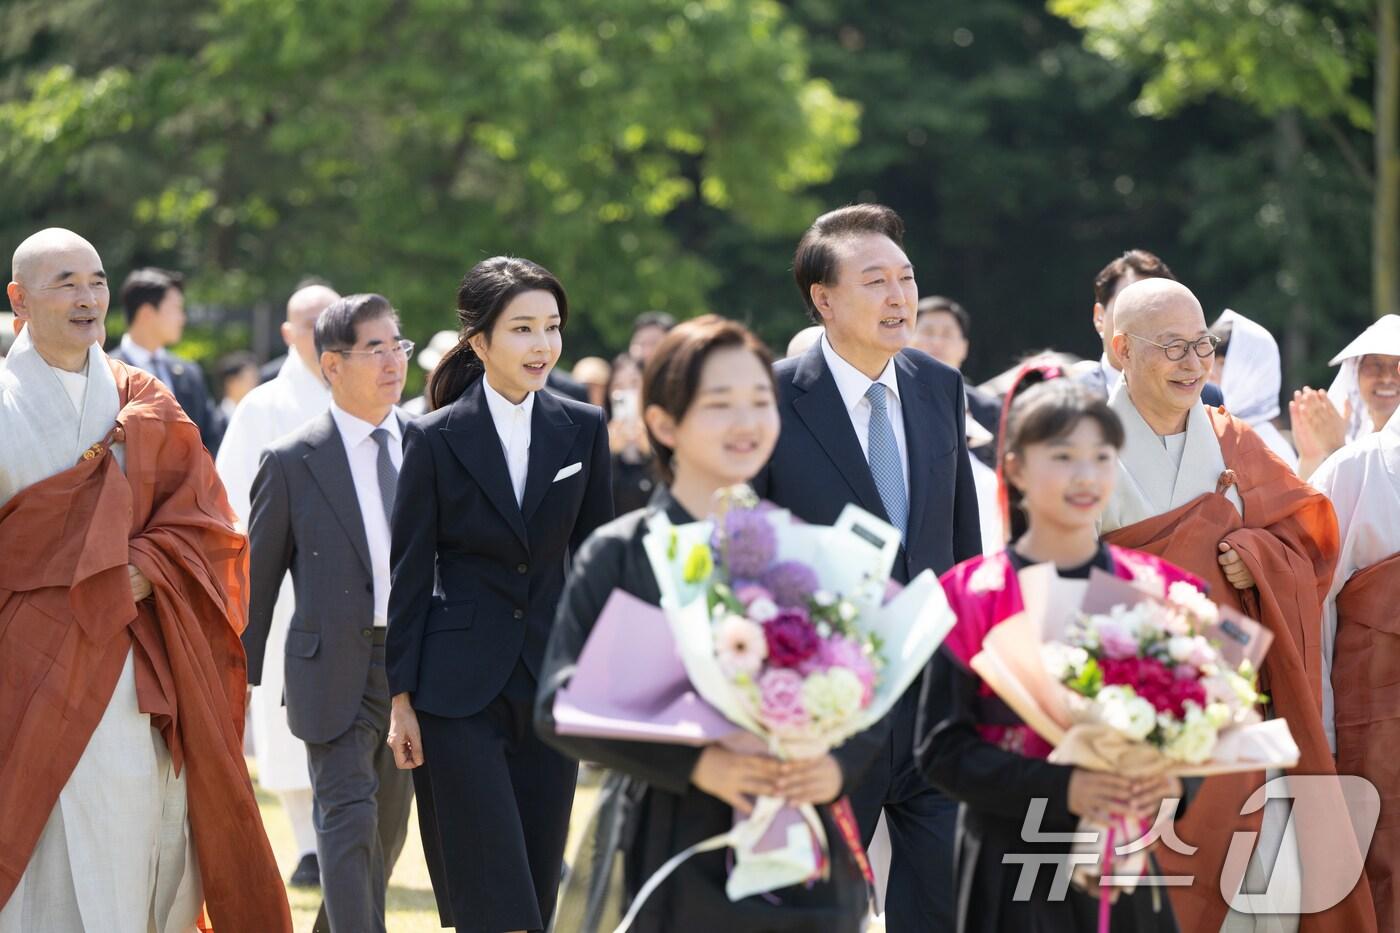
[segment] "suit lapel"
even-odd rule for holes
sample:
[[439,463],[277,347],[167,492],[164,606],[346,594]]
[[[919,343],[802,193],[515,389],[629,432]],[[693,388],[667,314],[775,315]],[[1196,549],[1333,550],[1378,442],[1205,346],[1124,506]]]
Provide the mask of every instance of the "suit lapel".
[[319,418],[314,430],[306,439],[313,449],[302,457],[313,480],[320,488],[332,511],[348,536],[366,570],[372,572],[372,567],[363,520],[345,446],[329,410]]
[[572,421],[561,403],[547,391],[536,392],[531,427],[531,439],[527,479],[520,509],[527,524],[552,484],[557,471],[564,465],[563,461],[571,448],[580,426]]
[[909,512],[906,531],[906,548],[919,533],[927,506],[932,466],[932,450],[945,448],[941,445],[934,447],[934,406],[929,387],[916,378],[914,364],[901,353],[895,356],[896,376],[900,391],[900,399],[907,449],[909,493]]
[[794,386],[803,392],[793,399],[793,408],[841,474],[863,508],[882,518],[887,516],[843,400],[822,354],[819,341],[803,356],[794,379]]
[[[529,545],[525,524],[516,501],[499,435],[485,398],[482,381],[479,377],[452,406],[448,419],[441,430],[444,440],[524,546]],[[537,440],[532,420],[532,448]],[[537,395],[535,404],[538,409],[541,397]]]

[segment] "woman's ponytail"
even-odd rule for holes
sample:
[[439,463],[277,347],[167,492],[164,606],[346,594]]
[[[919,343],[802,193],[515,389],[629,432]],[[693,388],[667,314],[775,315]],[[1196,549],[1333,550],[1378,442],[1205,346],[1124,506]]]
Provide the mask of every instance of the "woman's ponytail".
[[483,363],[464,337],[445,354],[429,376],[425,393],[427,411],[433,411],[449,405],[462,395],[471,384],[483,375],[484,370]]

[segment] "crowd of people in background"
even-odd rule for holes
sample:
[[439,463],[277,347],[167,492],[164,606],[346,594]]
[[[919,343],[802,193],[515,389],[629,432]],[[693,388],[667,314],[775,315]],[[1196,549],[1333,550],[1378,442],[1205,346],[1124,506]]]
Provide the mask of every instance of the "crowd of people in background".
[[[1284,394],[1278,342],[1265,326],[1230,308],[1210,315],[1161,256],[1129,248],[1086,282],[1084,323],[1102,343],[1097,360],[1038,349],[976,386],[961,372],[974,337],[997,328],[996,313],[918,290],[897,213],[879,205],[853,205],[820,216],[798,244],[792,270],[809,320],[778,360],[742,325],[713,316],[682,322],[659,310],[638,314],[626,349],[561,367],[572,309],[563,283],[534,261],[496,256],[472,267],[457,288],[457,322],[415,347],[389,297],[306,282],[288,298],[279,360],[231,352],[211,372],[176,354],[186,321],[182,276],[153,267],[130,271],[112,298],[126,318],[122,338],[102,353],[108,282],[96,248],[68,230],[36,233],[14,255],[10,357],[0,364],[0,521],[7,558],[19,548],[57,555],[50,569],[29,561],[0,578],[0,678],[27,689],[0,691],[0,783],[35,811],[0,834],[0,931],[79,929],[96,910],[117,930],[187,931],[206,911],[221,930],[289,930],[266,840],[243,825],[258,818],[226,755],[247,702],[260,785],[278,795],[300,853],[290,884],[322,888],[321,930],[384,930],[386,883],[405,841],[413,799],[442,925],[491,931],[548,929],[556,907],[579,760],[599,762],[637,780],[625,892],[686,845],[722,830],[748,794],[819,804],[850,797],[863,847],[885,848],[880,892],[889,931],[1094,928],[1094,897],[1052,897],[1047,880],[1024,897],[1000,856],[1014,849],[1029,800],[1049,798],[1049,826],[1185,801],[1177,832],[1195,854],[1157,849],[1162,871],[1196,878],[1169,895],[1142,889],[1112,906],[1115,929],[1397,929],[1400,834],[1390,812],[1400,788],[1383,748],[1399,729],[1400,636],[1392,607],[1400,578],[1400,314],[1383,316],[1333,356],[1334,382]],[[936,570],[960,616],[950,643],[882,726],[813,761],[569,739],[554,732],[549,706],[613,586],[658,601],[638,544],[649,514],[682,521],[709,515],[714,490],[740,481],[807,522],[830,524],[851,501],[884,518],[900,533],[895,582]],[[1358,842],[1348,833],[1305,838],[1283,808],[1241,809],[1258,776],[1133,780],[1050,764],[1023,723],[993,703],[967,661],[1008,609],[1017,571],[1039,561],[1079,578],[1095,567],[1121,577],[1193,580],[1274,633],[1265,669],[1272,715],[1286,718],[1300,749],[1300,774],[1360,774],[1376,784],[1384,808],[1361,882],[1323,912],[1302,913],[1295,894],[1317,863]],[[697,858],[639,917],[637,930],[858,930],[866,910],[858,859],[835,843],[828,881],[770,898],[726,899],[722,853]],[[1295,883],[1269,914],[1249,913],[1220,889],[1233,831],[1257,832]],[[116,770],[158,789],[119,803],[102,788]],[[6,618],[64,624],[36,650]],[[60,728],[49,695],[84,710],[80,725]],[[115,869],[93,862],[134,840],[145,848]],[[1318,791],[1333,828],[1348,826],[1341,797]],[[427,375],[423,396],[402,398],[411,364]],[[1237,885],[1255,885],[1270,869],[1256,852]],[[39,778],[16,774],[14,761],[55,760]],[[98,526],[134,508],[135,533]],[[232,632],[240,630],[247,663],[230,655]],[[248,579],[232,571],[248,538]],[[42,730],[63,736],[57,759]]]

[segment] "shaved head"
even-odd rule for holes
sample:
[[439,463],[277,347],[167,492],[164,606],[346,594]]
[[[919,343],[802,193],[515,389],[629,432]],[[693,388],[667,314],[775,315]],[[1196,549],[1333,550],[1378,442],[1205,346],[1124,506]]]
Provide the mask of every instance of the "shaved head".
[[89,241],[69,229],[54,227],[39,231],[23,241],[15,251],[12,258],[12,280],[28,287],[34,287],[37,278],[48,260],[62,254],[86,252],[95,257],[99,254]]
[[1200,320],[1200,328],[1192,328],[1193,334],[1182,333],[1177,336],[1194,336],[1194,330],[1204,330],[1204,316],[1201,304],[1190,290],[1179,282],[1162,278],[1149,278],[1134,282],[1117,294],[1114,316],[1114,332],[1152,337],[1168,319],[1185,318],[1193,315]]
[[284,340],[290,350],[298,354],[309,371],[320,377],[319,359],[315,349],[314,338],[315,325],[323,311],[341,297],[336,291],[322,284],[315,284],[298,289],[287,302],[286,320],[280,329]]
[[286,319],[290,324],[313,326],[322,311],[342,296],[325,285],[316,284],[299,289],[288,299]]

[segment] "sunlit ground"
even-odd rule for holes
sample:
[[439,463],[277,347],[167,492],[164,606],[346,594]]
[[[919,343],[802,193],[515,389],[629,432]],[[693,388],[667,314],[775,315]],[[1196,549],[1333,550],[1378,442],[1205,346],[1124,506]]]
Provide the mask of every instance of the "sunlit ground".
[[[437,914],[421,843],[415,809],[411,816],[406,844],[392,876],[388,892],[386,925],[389,933],[426,933],[440,930]],[[284,880],[292,873],[298,857],[290,826],[283,814],[276,796],[257,787],[257,797],[264,823]],[[287,887],[295,933],[310,933],[320,903],[320,890]],[[586,822],[596,795],[596,779],[584,776],[576,793],[568,852],[572,853],[577,840],[576,835]],[[867,933],[881,933],[884,924],[874,923]],[[255,762],[250,758],[247,763],[256,783]]]

